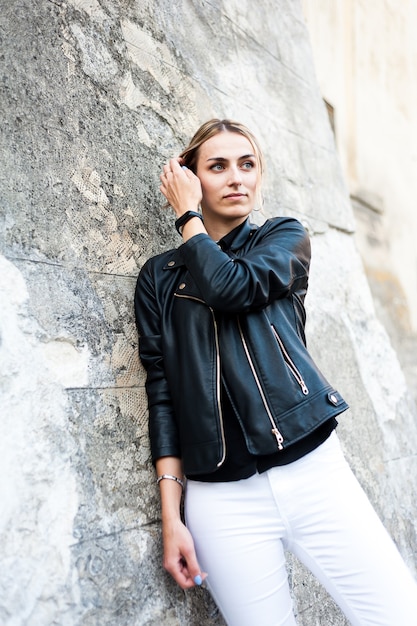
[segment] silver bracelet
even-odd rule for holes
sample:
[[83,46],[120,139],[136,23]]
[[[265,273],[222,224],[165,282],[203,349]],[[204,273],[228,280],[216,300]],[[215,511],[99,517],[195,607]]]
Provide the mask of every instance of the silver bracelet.
[[158,476],[156,481],[157,485],[159,484],[161,480],[166,479],[172,480],[180,484],[180,485],[184,490],[184,482],[176,476],[168,474],[164,474],[160,476]]

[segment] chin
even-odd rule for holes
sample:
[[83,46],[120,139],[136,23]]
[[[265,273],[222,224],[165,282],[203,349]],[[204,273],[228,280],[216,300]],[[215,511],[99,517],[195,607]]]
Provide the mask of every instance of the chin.
[[236,218],[242,218],[246,217],[250,215],[253,209],[252,208],[248,208],[236,207],[231,210],[227,213],[227,217],[228,216]]

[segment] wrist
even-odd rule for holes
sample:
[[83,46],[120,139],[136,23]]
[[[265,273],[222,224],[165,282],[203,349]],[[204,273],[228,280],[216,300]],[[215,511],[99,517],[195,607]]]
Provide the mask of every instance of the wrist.
[[161,501],[161,518],[164,523],[174,523],[179,520],[181,520],[181,505],[183,493],[183,487],[180,482],[181,479],[176,478],[171,479],[169,475],[165,474],[163,481],[161,477],[157,477],[161,479],[158,483],[159,485]]
[[182,230],[186,223],[192,219],[195,218],[199,218],[203,223],[203,218],[202,214],[196,211],[190,210],[188,210],[177,218],[175,222],[175,227],[177,231],[181,236],[182,234]]
[[158,486],[162,480],[168,479],[173,481],[179,485],[183,490],[184,488],[184,480],[176,476],[177,475],[169,474],[165,473],[158,476],[156,482]]
[[178,509],[174,510],[168,512],[164,511],[161,512],[161,523],[167,527],[170,525],[173,525],[179,522],[182,522],[181,513],[179,506]]
[[182,521],[181,513],[182,507],[182,499],[173,499],[168,501],[163,499],[161,501],[161,520],[165,525],[174,524],[178,522],[178,521]]

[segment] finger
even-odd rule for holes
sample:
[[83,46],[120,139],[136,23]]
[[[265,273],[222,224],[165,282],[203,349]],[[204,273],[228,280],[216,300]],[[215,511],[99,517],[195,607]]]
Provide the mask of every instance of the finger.
[[208,575],[206,572],[199,571],[196,575],[192,576],[190,573],[189,569],[186,564],[183,564],[183,569],[180,575],[182,579],[182,585],[187,588],[198,586],[203,586],[204,582]]
[[175,157],[169,161],[170,167],[172,170],[176,168],[181,166],[183,164],[182,161],[183,161],[181,157]]
[[196,176],[187,166],[183,165],[182,164],[181,168],[188,179],[191,180],[194,178],[198,178]]
[[201,570],[196,558],[195,552],[192,548],[182,550],[181,553],[175,556],[173,555],[164,556],[164,568],[176,579],[181,577],[183,585],[186,583],[192,586],[199,583],[194,581],[197,577],[197,582],[201,576]]
[[186,171],[188,168],[183,164],[182,159],[179,158],[171,159],[170,164],[170,168],[173,173],[180,173],[181,170]]
[[201,573],[195,576],[193,580],[195,584],[195,585],[199,586],[203,585],[204,582],[208,575],[207,573],[203,572],[201,572]]
[[188,589],[194,587],[195,583],[193,579],[190,575],[187,567],[185,562],[182,558],[172,563],[168,563],[164,562],[164,567],[169,574],[170,574],[180,587],[184,589]]
[[188,572],[189,577],[193,580],[194,584],[198,586],[202,584],[203,580],[206,578],[207,574],[202,572],[196,556],[195,549],[184,551],[183,561],[184,565]]
[[172,173],[170,170],[169,172],[160,174],[160,179],[162,183],[162,184],[166,184],[171,180],[172,174]]

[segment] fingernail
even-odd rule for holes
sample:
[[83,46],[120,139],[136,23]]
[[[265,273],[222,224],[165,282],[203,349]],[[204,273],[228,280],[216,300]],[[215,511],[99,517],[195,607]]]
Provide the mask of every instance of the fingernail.
[[183,165],[184,166],[181,166],[183,170],[187,170],[188,169],[187,166]]
[[196,585],[201,585],[202,583],[202,577],[200,575],[196,575],[194,578],[194,581]]

